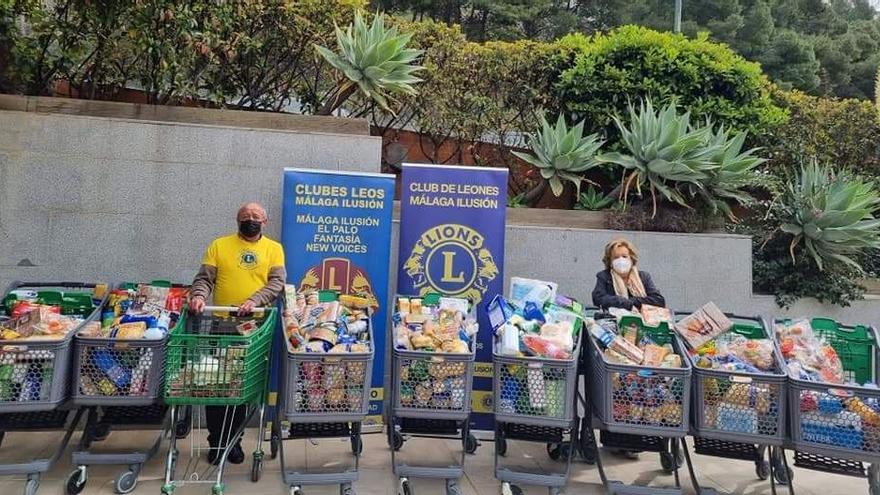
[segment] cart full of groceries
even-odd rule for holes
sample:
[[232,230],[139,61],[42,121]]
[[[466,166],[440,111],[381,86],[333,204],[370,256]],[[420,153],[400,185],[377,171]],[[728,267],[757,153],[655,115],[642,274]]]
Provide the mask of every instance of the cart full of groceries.
[[[476,450],[476,438],[470,433],[471,393],[476,344],[477,324],[471,303],[464,299],[441,296],[437,294],[425,294],[420,297],[400,296],[396,298],[396,310],[392,317],[393,352],[392,359],[391,407],[386,420],[389,444],[392,448],[392,469],[398,480],[398,492],[403,495],[415,493],[410,478],[431,478],[445,480],[446,495],[460,495],[461,489],[458,483],[463,473],[466,452]],[[435,440],[461,439],[461,453],[457,463],[440,466],[402,461],[400,452],[407,438],[420,437]]]
[[[569,480],[574,449],[569,447],[576,444],[579,422],[576,409],[578,389],[578,363],[583,331],[583,307],[573,299],[557,294],[557,284],[513,276],[509,297],[496,296],[488,305],[489,318],[495,335],[495,344],[493,348],[495,441],[495,477],[502,482],[502,493],[520,492],[520,484],[545,486],[551,495],[562,493]],[[566,454],[554,456],[564,462],[563,470],[538,472],[516,467],[502,461],[508,452],[507,444],[509,440],[536,442],[554,446],[567,445]]]
[[[24,491],[25,495],[35,495],[39,487],[41,474],[50,470],[65,450],[82,417],[82,411],[69,407],[71,360],[74,334],[82,330],[99,326],[98,315],[107,295],[107,285],[91,283],[31,283],[15,282],[7,290],[0,305],[0,442],[11,432],[25,432],[35,430],[56,430],[64,432],[61,441],[56,444],[51,457],[0,465],[0,475],[26,475]],[[7,441],[6,449],[14,450],[13,442]]]
[[[368,411],[374,351],[372,316],[373,307],[369,298],[327,290],[297,291],[293,285],[285,287],[282,316],[285,338],[281,375],[280,406],[284,418],[291,426],[283,432],[280,421],[273,422],[272,451],[279,451],[283,479],[292,494],[300,494],[307,485],[339,485],[340,495],[354,495],[353,483],[359,479],[359,460],[362,449],[361,426]],[[343,437],[350,441],[353,463],[336,462],[333,467],[310,473],[304,468],[288,468],[285,462],[284,439],[307,439],[313,441]]]

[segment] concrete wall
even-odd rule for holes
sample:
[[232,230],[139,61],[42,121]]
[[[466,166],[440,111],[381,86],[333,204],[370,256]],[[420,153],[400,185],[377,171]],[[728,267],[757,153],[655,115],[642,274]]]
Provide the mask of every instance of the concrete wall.
[[21,112],[0,110],[0,287],[12,280],[145,280],[160,277],[183,281],[192,279],[206,245],[217,235],[235,231],[235,212],[240,203],[256,199],[269,207],[269,234],[277,238],[280,228],[281,173],[284,167],[307,167],[336,170],[377,171],[380,161],[381,139],[364,135],[311,133]]
[[[190,280],[210,239],[234,229],[234,212],[240,203],[254,199],[266,204],[270,214],[269,235],[277,237],[279,232],[281,172],[284,167],[304,167],[377,172],[379,168],[381,139],[362,135],[283,131],[8,111],[0,111],[0,287],[12,280],[143,280],[169,277],[180,282]],[[690,235],[640,232],[623,234],[641,248],[641,269],[650,272],[672,308],[690,309],[712,300],[726,310],[742,314],[771,316],[781,314],[771,297],[751,295],[751,243],[746,237],[717,234]],[[589,302],[606,241],[623,233],[580,228],[542,227],[509,224],[507,230],[505,261],[506,288],[512,275],[556,281],[563,292]],[[875,300],[859,302],[848,308],[836,308],[804,299],[789,313],[795,315],[826,315],[846,322],[880,322],[880,304]],[[395,293],[396,256],[393,252],[390,293]],[[397,224],[391,246],[397,246]]]

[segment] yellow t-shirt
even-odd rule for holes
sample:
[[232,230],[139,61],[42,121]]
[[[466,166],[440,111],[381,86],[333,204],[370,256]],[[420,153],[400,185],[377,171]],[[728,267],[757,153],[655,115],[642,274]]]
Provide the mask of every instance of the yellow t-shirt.
[[284,267],[285,263],[283,248],[279,243],[264,236],[254,243],[242,239],[237,233],[215,239],[208,248],[201,264],[213,266],[217,269],[213,300],[214,305],[227,306],[237,306],[267,284],[270,267]]

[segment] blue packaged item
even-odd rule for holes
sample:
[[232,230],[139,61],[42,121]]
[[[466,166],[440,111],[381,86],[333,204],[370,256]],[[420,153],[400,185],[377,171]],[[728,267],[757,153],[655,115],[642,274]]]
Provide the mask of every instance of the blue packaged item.
[[486,307],[493,333],[497,336],[502,327],[515,313],[515,309],[502,295],[498,294],[488,303]]
[[122,324],[136,322],[144,322],[147,328],[152,328],[158,326],[158,320],[155,316],[149,315],[126,315],[121,316],[120,323]]
[[837,398],[827,395],[823,395],[818,402],[818,410],[823,414],[831,415],[840,413],[844,409],[841,400]]
[[104,349],[94,349],[92,352],[92,359],[94,363],[111,382],[118,388],[125,388],[131,383],[131,371],[127,369],[121,364],[120,364],[111,351]]
[[864,434],[860,427],[861,421],[858,415],[844,411],[838,414],[832,415],[810,414],[802,416],[801,427],[801,433],[805,441],[859,450],[863,449]]
[[534,320],[539,321],[544,324],[546,321],[544,314],[538,306],[533,302],[526,302],[523,311],[523,315],[524,319],[529,320]]
[[745,409],[741,407],[722,402],[718,405],[717,414],[716,427],[721,430],[740,433],[753,434],[758,433],[758,415],[756,410],[752,409]]
[[719,367],[728,371],[733,371],[753,373],[760,373],[762,372],[752,365],[741,360],[732,354],[721,356],[717,356],[712,358],[719,366]]

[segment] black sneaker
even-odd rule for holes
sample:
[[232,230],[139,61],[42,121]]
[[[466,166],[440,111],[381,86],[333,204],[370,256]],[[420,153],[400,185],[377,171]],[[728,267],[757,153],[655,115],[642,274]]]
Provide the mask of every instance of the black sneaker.
[[[237,444],[231,448],[227,456],[227,462],[234,464],[241,464],[244,462],[245,456],[240,444]],[[211,447],[208,452],[208,462],[214,465],[219,465],[224,449],[222,448],[215,448]]]
[[211,447],[208,451],[207,458],[209,463],[213,465],[217,465],[219,464],[222,451],[220,448]]
[[242,464],[245,459],[245,455],[241,446],[238,442],[230,451],[227,457],[228,462],[235,464]]

